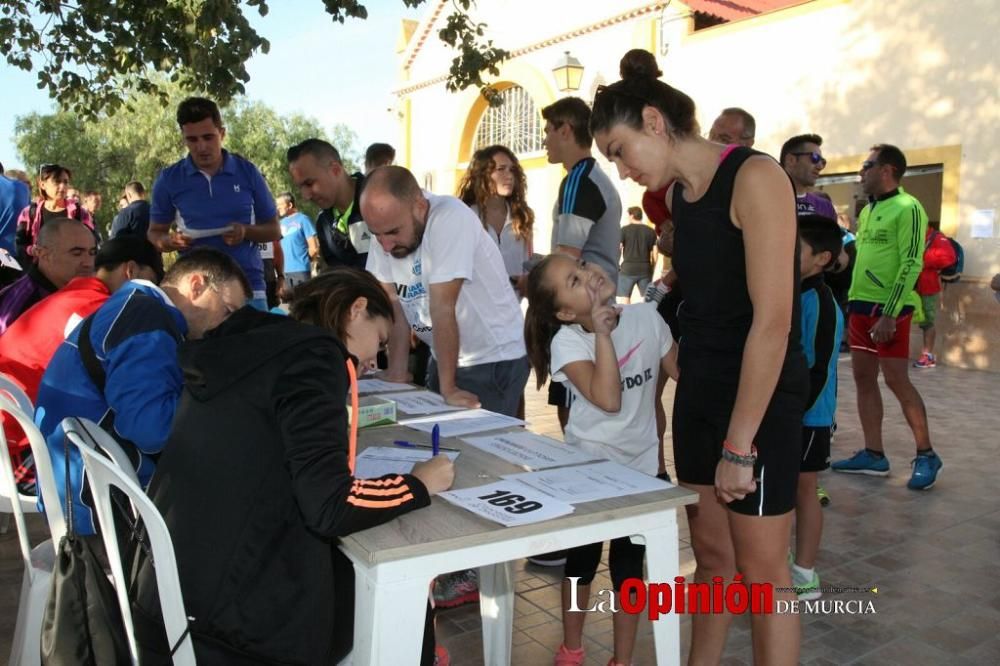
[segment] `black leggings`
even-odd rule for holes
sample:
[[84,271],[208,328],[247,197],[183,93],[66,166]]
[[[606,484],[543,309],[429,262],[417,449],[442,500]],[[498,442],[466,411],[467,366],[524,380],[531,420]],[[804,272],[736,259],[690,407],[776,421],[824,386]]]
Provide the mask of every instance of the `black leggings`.
[[[643,569],[645,546],[632,543],[628,536],[611,540],[609,552],[609,566],[613,587],[617,593],[626,579],[633,578],[643,579]],[[564,573],[565,577],[579,577],[579,585],[589,585],[593,580],[599,565],[603,547],[603,541],[568,549]]]

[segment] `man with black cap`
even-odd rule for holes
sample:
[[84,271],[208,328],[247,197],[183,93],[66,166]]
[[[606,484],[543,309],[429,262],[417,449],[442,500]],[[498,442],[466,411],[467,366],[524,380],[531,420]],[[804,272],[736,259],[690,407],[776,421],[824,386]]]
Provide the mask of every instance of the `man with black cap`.
[[[138,279],[158,283],[164,274],[161,256],[150,242],[141,236],[115,238],[102,245],[95,258],[96,276],[73,278],[61,289],[41,300],[17,319],[0,338],[0,371],[15,381],[34,403],[43,374],[57,348],[65,338],[81,321],[99,308],[110,296],[129,280]],[[17,424],[5,418],[4,427],[15,468],[15,475],[20,491],[34,494],[34,470],[27,441]]]

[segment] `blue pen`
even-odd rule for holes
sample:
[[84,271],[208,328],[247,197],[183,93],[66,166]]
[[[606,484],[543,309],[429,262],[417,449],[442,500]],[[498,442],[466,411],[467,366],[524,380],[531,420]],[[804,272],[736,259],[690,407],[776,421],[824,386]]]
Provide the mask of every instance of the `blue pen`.
[[[433,446],[422,444],[418,444],[403,440],[394,440],[394,445],[405,448],[418,449],[429,449],[433,450]],[[448,451],[455,452],[459,451],[458,449],[438,446],[439,451]]]
[[432,445],[432,455],[436,457],[439,453],[440,445],[440,428],[438,424],[435,424],[432,429],[431,433]]

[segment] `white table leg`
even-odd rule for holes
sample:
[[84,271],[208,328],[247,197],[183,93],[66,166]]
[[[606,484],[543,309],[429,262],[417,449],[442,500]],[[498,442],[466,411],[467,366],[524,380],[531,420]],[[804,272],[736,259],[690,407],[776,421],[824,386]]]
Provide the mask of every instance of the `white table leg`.
[[[642,535],[646,546],[646,563],[649,582],[674,584],[674,577],[679,575],[679,543],[676,510],[671,510],[668,522],[654,530],[645,531]],[[659,616],[653,623],[656,663],[662,666],[680,666],[680,627],[678,614],[671,612]]]
[[420,661],[428,599],[428,588],[430,579],[419,576],[412,578],[379,583],[377,571],[364,569],[355,565],[355,579],[356,587],[354,644],[352,654],[353,666],[379,666],[389,664],[404,666],[408,664],[417,665]]
[[513,563],[509,561],[479,567],[480,603],[482,622],[484,658],[485,664],[506,666],[510,664],[511,656],[512,630],[514,607],[514,590]]

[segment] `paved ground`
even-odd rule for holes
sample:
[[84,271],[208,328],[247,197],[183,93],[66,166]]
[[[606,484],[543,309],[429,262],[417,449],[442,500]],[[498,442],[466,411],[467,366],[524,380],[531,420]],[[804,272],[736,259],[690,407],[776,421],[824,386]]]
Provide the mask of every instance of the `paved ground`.
[[[829,599],[871,599],[875,615],[815,615],[804,617],[803,664],[942,665],[1000,664],[1000,589],[992,582],[1000,578],[1000,495],[996,491],[1000,470],[1000,411],[996,406],[1000,375],[940,367],[913,374],[929,408],[933,441],[945,464],[936,488],[922,493],[906,490],[913,445],[897,405],[891,397],[886,402],[886,442],[893,473],[885,479],[824,473],[820,478],[834,500],[825,510],[826,527],[818,568],[824,585],[878,588],[878,594],[825,596]],[[519,563],[513,657],[515,666],[545,666],[561,641],[558,588],[561,571]],[[457,666],[483,664],[478,606],[466,606],[440,613],[437,630]],[[13,532],[0,537],[0,660],[9,652],[22,571]],[[845,457],[862,444],[848,359],[840,357],[841,398],[834,458]],[[611,617],[589,617],[586,632],[587,663],[603,666],[610,659]],[[740,617],[731,630],[723,665],[751,664],[749,623]],[[527,411],[534,430],[559,437],[554,409],[545,405],[545,396],[529,387]],[[634,664],[654,664],[650,623],[641,624]],[[682,574],[690,577],[695,566],[685,523],[681,517]],[[682,649],[686,655],[690,629],[687,619],[682,619]],[[40,518],[32,516],[32,531],[40,537],[45,529]],[[604,568],[595,582],[596,587],[611,587]],[[672,398],[672,384],[665,399],[669,411]]]

